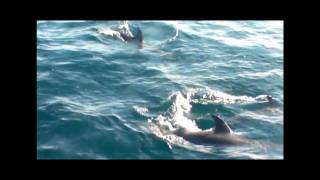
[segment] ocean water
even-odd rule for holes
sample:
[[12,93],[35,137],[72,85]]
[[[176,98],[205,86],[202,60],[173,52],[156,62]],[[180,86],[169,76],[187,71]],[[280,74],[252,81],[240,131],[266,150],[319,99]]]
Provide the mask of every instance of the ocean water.
[[[283,21],[278,21],[74,21],[37,21],[37,159],[283,159]],[[260,142],[254,145],[232,146],[225,146],[210,144],[195,144],[171,133],[172,131],[182,128],[192,131],[209,131],[215,128],[215,122],[210,118],[210,114],[217,114],[226,121],[237,135]],[[138,48],[135,43],[125,42],[119,33],[121,31],[133,36],[139,27],[143,34],[143,48]],[[266,95],[271,95],[276,103],[271,103],[266,100]]]

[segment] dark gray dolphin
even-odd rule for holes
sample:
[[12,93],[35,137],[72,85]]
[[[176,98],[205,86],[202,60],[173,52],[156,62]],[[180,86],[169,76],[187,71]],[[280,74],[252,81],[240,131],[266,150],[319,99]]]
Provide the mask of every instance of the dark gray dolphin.
[[268,95],[266,97],[269,104],[273,106],[280,106],[280,105],[272,96]]
[[210,144],[231,145],[237,145],[250,144],[254,142],[254,141],[235,135],[227,123],[219,117],[215,115],[212,115],[212,116],[216,123],[216,128],[212,131],[211,131],[189,132],[183,129],[180,129],[173,133],[185,139],[186,140],[196,144]]
[[120,32],[121,37],[126,41],[126,42],[131,43],[138,45],[139,48],[143,48],[143,35],[141,30],[138,26],[137,31],[137,32],[134,36],[130,36],[129,34],[122,32]]

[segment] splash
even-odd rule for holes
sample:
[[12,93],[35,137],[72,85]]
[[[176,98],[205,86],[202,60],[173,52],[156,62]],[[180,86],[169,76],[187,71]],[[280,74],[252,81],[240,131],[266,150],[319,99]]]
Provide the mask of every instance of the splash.
[[[260,95],[256,97],[244,96],[236,96],[225,93],[217,90],[213,90],[208,88],[193,88],[182,91],[174,92],[168,96],[167,100],[172,102],[172,104],[167,111],[157,116],[158,117],[148,119],[150,129],[152,133],[159,137],[163,139],[170,144],[182,145],[185,146],[188,142],[177,136],[172,133],[179,128],[187,129],[185,130],[192,132],[202,131],[197,125],[194,120],[188,117],[192,117],[191,112],[192,107],[192,103],[210,104],[241,104],[252,103],[256,102],[265,101],[267,95]],[[137,111],[144,111],[145,109],[138,108]],[[213,130],[211,128],[207,130]]]
[[133,35],[131,31],[130,30],[129,26],[128,21],[120,21],[117,27],[106,27],[98,28],[97,31],[98,33],[113,37],[117,38],[123,41],[123,42],[127,42],[122,38],[121,33],[124,34],[128,35],[129,37],[133,37]]
[[149,120],[149,122],[156,122],[157,125],[161,128],[165,130],[172,131],[181,128],[187,129],[189,131],[199,131],[202,129],[199,129],[195,123],[195,121],[188,118],[187,116],[190,112],[192,107],[190,103],[191,101],[191,94],[189,93],[175,92],[168,97],[168,101],[172,101],[172,105],[170,107],[165,113],[161,114],[154,119]]
[[261,95],[254,97],[244,95],[240,96],[237,96],[226,93],[218,90],[214,90],[207,88],[198,88],[190,90],[191,96],[191,102],[195,103],[206,104],[225,104],[223,105],[230,104],[244,104],[262,102],[266,102],[267,100],[267,95]]
[[143,116],[148,116],[148,109],[145,107],[133,106],[133,107],[137,113]]

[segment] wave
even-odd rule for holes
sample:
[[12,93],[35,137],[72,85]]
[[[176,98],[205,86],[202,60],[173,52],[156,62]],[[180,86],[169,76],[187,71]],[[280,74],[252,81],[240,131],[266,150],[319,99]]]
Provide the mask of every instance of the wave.
[[[173,26],[180,30],[180,31],[185,32],[190,35],[195,35],[199,37],[203,37],[222,42],[223,44],[231,46],[251,48],[251,47],[262,46],[269,48],[273,48],[282,50],[283,48],[282,36],[276,35],[270,36],[270,33],[264,33],[265,31],[268,32],[274,30],[275,28],[281,30],[283,25],[282,21],[274,21],[266,22],[271,26],[267,28],[263,25],[264,29],[261,33],[261,28],[252,26],[246,26],[246,21],[233,22],[231,21],[210,21],[201,23],[200,22],[198,26],[194,25],[192,27],[188,25],[188,22],[166,21],[160,21]],[[237,36],[236,37],[230,36],[230,32],[231,33]],[[239,38],[238,34],[246,35]],[[215,26],[214,30],[212,30],[212,26]],[[210,24],[206,27],[206,24]],[[255,24],[258,22],[254,22]]]
[[199,131],[201,130],[196,124],[194,120],[190,119],[191,115],[192,104],[225,104],[223,105],[232,104],[244,104],[262,102],[267,102],[266,95],[260,95],[256,97],[244,96],[235,96],[216,90],[212,90],[208,88],[203,89],[202,87],[197,89],[189,89],[183,92],[177,91],[179,92],[174,92],[168,96],[167,101],[171,102],[171,106],[169,108],[165,113],[161,114],[154,119],[148,120],[151,122],[155,121],[162,127],[169,130],[174,130],[181,127],[186,129],[190,131]]
[[[282,101],[281,90],[281,80],[283,73],[281,66],[283,62],[281,49],[282,39],[277,31],[269,36],[265,35],[268,31],[282,27],[282,23],[263,29],[263,25],[251,26],[250,22],[190,21],[120,21],[92,22],[88,21],[64,22],[37,22],[37,104],[40,126],[39,136],[45,137],[44,130],[62,137],[69,137],[69,127],[75,127],[75,133],[72,137],[77,138],[81,133],[82,139],[76,142],[80,144],[85,140],[84,147],[93,147],[92,142],[99,150],[91,154],[87,151],[77,151],[78,147],[72,149],[70,153],[76,154],[77,158],[100,158],[93,155],[105,154],[105,158],[122,156],[105,147],[116,145],[124,149],[130,149],[127,154],[131,157],[148,152],[153,158],[163,155],[159,147],[152,145],[153,149],[148,145],[155,143],[168,150],[167,146],[172,149],[176,145],[187,149],[189,151],[167,152],[172,158],[187,157],[211,157],[228,155],[233,158],[245,157],[255,159],[266,158],[268,151],[260,156],[258,150],[246,149],[242,151],[233,149],[221,150],[216,147],[198,146],[170,133],[180,127],[192,131],[212,130],[214,123],[208,113],[218,113],[224,117],[235,131],[253,137],[268,137],[273,131],[277,134],[277,138],[281,140],[283,112],[281,107],[270,107],[265,94],[269,93]],[[140,51],[128,49],[120,34],[121,30],[129,35],[136,25],[142,28],[147,45]],[[73,148],[51,143],[46,143],[50,136],[41,141],[43,147],[38,146],[40,151],[52,151]],[[55,129],[56,124],[61,124],[59,129]],[[91,131],[101,135],[93,134],[89,138]],[[276,52],[277,58],[270,52]],[[134,154],[132,148],[138,148]],[[209,152],[210,156],[202,155]],[[83,122],[82,126],[76,127]],[[146,143],[147,138],[150,142]]]
[[271,76],[278,76],[282,77],[283,75],[283,70],[279,69],[274,69],[264,72],[254,72],[256,73],[250,72],[246,72],[239,74],[239,77],[243,77],[248,78],[246,77],[253,78],[265,78]]
[[[168,109],[165,110],[165,112],[161,113],[154,118],[149,116],[148,121],[150,132],[162,139],[166,141],[172,149],[172,145],[182,146],[183,147],[192,150],[199,150],[200,152],[211,153],[215,153],[215,147],[200,146],[200,151],[199,147],[171,133],[172,132],[180,128],[183,128],[189,131],[195,132],[198,131],[203,131],[199,126],[197,124],[197,118],[192,115],[192,106],[198,104],[208,105],[213,104],[229,105],[233,104],[237,105],[241,105],[258,103],[267,102],[266,95],[260,95],[255,97],[245,96],[236,96],[225,93],[217,90],[213,90],[208,88],[196,88],[192,89],[188,89],[184,91],[179,91],[171,93],[167,98],[167,102],[171,104]],[[254,159],[262,159],[266,158],[265,155],[258,155],[255,153],[251,153],[247,151],[240,151],[239,149],[238,153],[239,157]],[[282,119],[281,116],[274,116],[274,118],[268,119],[269,116],[260,115],[254,117],[257,119],[261,118],[271,123],[281,123]],[[149,110],[146,108],[140,108],[136,111],[143,111],[140,113],[144,113]],[[243,135],[248,133],[241,130],[235,134],[241,134]],[[245,116],[250,114],[250,112],[246,114],[241,112],[238,116]],[[200,118],[206,117],[207,114],[203,114]],[[209,131],[213,129],[211,128],[204,130],[205,131]],[[250,147],[252,151],[255,147]],[[251,132],[257,132],[256,130]]]
[[[43,103],[38,105],[38,110],[45,109],[49,110],[49,109],[53,110],[69,112],[92,116],[103,116],[105,115],[105,111],[103,111],[112,105],[108,104],[104,101],[99,100],[101,101],[96,100],[94,101],[90,99],[85,100],[82,96],[81,100],[77,97],[70,97],[56,96],[52,98]],[[61,119],[64,120],[64,118]]]

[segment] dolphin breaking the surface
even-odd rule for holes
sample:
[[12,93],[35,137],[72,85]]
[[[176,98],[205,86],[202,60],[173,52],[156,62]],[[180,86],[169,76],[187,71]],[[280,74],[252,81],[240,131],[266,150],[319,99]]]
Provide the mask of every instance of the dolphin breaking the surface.
[[224,120],[219,117],[215,115],[212,115],[212,116],[216,123],[216,126],[214,130],[210,131],[190,132],[184,129],[178,129],[178,130],[174,132],[174,134],[183,138],[186,140],[196,144],[210,144],[231,145],[236,145],[251,144],[255,142],[253,141],[237,135],[233,133],[232,129],[229,126]]

